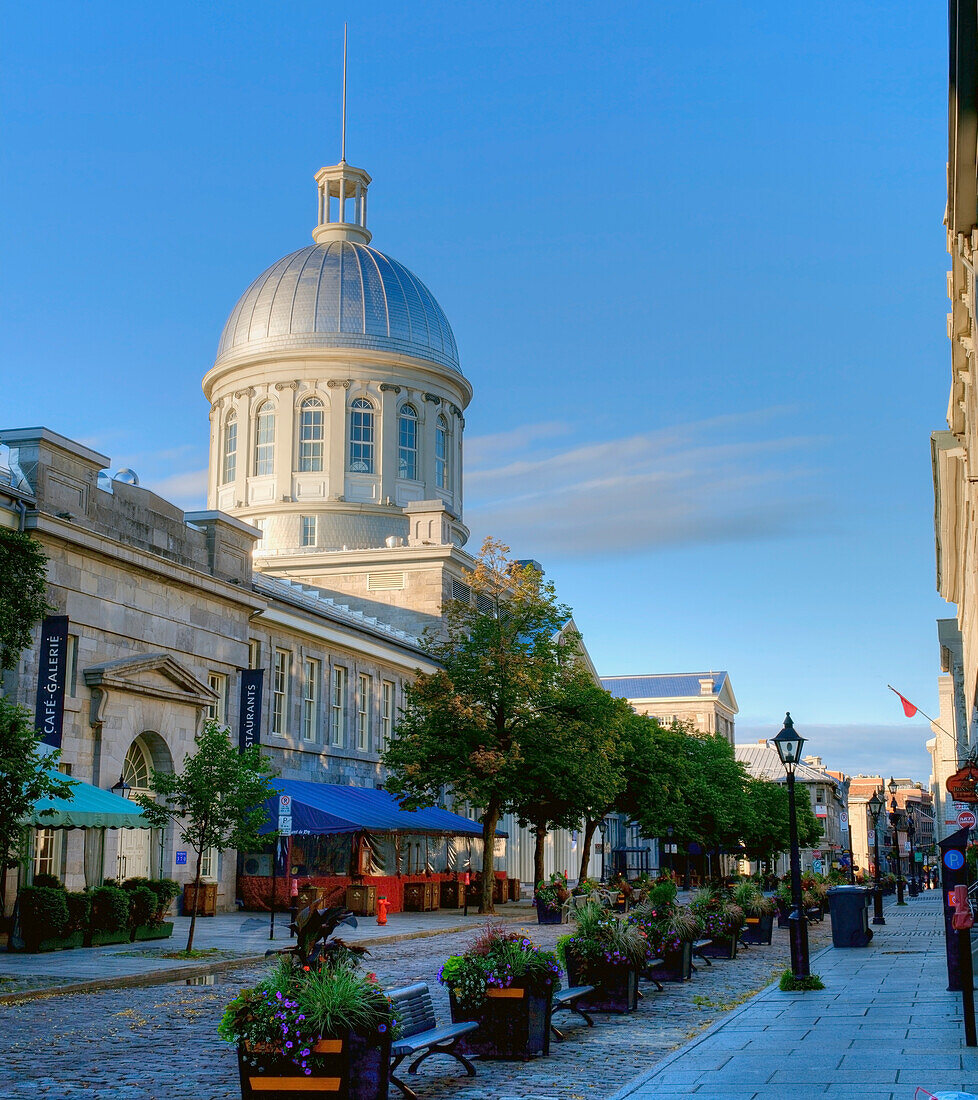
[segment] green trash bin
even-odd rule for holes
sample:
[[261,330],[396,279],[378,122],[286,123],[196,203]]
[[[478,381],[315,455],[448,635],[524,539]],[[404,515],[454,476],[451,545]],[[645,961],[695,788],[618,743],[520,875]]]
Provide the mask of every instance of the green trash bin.
[[866,901],[867,891],[861,886],[835,886],[828,891],[828,897],[834,948],[856,948],[867,947],[874,933],[869,927]]

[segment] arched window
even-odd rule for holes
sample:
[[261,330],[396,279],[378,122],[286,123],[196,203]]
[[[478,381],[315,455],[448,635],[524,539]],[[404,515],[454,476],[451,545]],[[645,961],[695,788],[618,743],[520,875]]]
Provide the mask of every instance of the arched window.
[[323,402],[319,398],[311,397],[303,402],[300,409],[299,440],[299,461],[298,468],[300,472],[323,471],[324,439],[325,431],[324,408]]
[[274,455],[275,433],[274,407],[271,402],[264,402],[257,410],[255,446],[255,476],[266,476],[274,473]]
[[226,484],[235,480],[236,474],[237,439],[237,418],[235,410],[231,410],[225,420],[222,461],[222,483]]
[[398,477],[409,479],[417,479],[418,473],[418,414],[412,405],[406,404],[401,408],[399,416]]
[[122,772],[123,781],[131,787],[140,790],[148,790],[149,786],[151,763],[147,752],[140,740],[136,739],[132,743],[126,755]]
[[442,489],[450,489],[450,480],[449,429],[447,421],[443,415],[439,415],[436,425],[435,440],[435,471],[436,487]]
[[375,424],[375,414],[372,404],[364,398],[356,398],[351,405],[350,430],[350,471],[360,473],[374,473]]

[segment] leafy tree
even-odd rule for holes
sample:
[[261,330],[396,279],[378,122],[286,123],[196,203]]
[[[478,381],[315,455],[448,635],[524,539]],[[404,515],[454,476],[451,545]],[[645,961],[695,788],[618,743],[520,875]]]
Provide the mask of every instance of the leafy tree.
[[[747,792],[751,812],[745,823],[742,839],[749,858],[770,863],[790,847],[789,801],[786,783],[751,777],[748,781]],[[822,834],[822,828],[812,809],[805,785],[798,784],[795,789],[795,802],[800,848],[810,848],[816,845]]]
[[0,915],[3,911],[7,870],[19,864],[26,856],[26,846],[29,830],[24,823],[38,801],[46,797],[71,798],[71,788],[76,785],[68,779],[59,777],[56,768],[60,752],[56,750],[43,756],[39,751],[40,738],[29,712],[0,695]]
[[671,825],[679,835],[690,835],[695,832],[690,819],[696,812],[696,805],[691,803],[692,768],[698,748],[688,725],[675,721],[666,726],[651,716],[633,714],[627,728],[625,750],[627,757],[626,785],[618,801],[617,808],[640,827],[646,836],[662,836]]
[[410,808],[436,805],[448,787],[457,802],[468,802],[480,809],[484,848],[480,913],[493,913],[494,836],[501,814],[518,803],[526,764],[524,745],[546,719],[546,708],[564,663],[557,635],[570,616],[569,609],[558,603],[552,584],[542,582],[539,572],[508,559],[508,547],[493,539],[485,540],[475,570],[465,575],[475,597],[471,604],[453,599],[444,606],[443,633],[425,635],[425,649],[441,667],[432,674],[420,673],[406,692],[406,705],[383,761],[390,772],[385,786]]
[[690,810],[684,833],[687,837],[696,840],[713,854],[713,875],[718,878],[721,873],[720,855],[723,849],[739,846],[742,836],[751,829],[752,810],[748,794],[749,775],[744,765],[736,760],[733,747],[722,735],[714,734],[706,737],[686,736],[688,775],[687,798]]
[[[199,892],[203,853],[212,847],[220,852],[230,849],[247,850],[260,844],[259,831],[269,818],[263,802],[275,792],[267,780],[276,774],[256,745],[241,754],[231,741],[227,730],[214,721],[208,721],[196,739],[196,752],[185,756],[183,773],[177,774],[153,770],[149,784],[153,796],[141,795],[136,799],[154,828],[165,828],[172,819],[178,822],[182,841],[194,849],[197,855],[194,883],[195,893]],[[196,905],[191,920],[186,951],[192,951],[196,917]]]
[[531,826],[534,836],[534,883],[543,881],[545,843],[548,830],[558,828],[575,829],[585,820],[585,843],[588,850],[595,826],[603,814],[591,823],[595,808],[610,807],[624,784],[623,763],[620,753],[620,734],[624,713],[632,714],[629,705],[595,684],[587,668],[571,663],[565,666],[561,678],[540,705],[540,720],[529,725],[521,741],[524,762],[514,809],[521,824]]
[[46,557],[37,542],[26,534],[0,527],[0,577],[4,578],[0,590],[0,670],[14,666],[21,651],[30,644],[32,627],[49,610],[46,598]]

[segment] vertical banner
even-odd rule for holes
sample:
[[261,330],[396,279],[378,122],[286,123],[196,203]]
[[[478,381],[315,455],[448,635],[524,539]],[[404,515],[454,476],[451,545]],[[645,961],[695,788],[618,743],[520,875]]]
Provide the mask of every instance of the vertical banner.
[[35,725],[45,743],[60,748],[62,742],[67,663],[68,635],[68,616],[48,616],[43,620],[39,658],[35,716]]
[[245,670],[241,673],[239,715],[239,750],[242,754],[247,748],[260,745],[260,732],[262,707],[263,669]]

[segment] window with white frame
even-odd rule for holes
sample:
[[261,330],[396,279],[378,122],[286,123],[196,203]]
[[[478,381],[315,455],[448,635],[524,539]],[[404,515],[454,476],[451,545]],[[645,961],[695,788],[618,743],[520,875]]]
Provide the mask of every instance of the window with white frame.
[[225,420],[222,459],[222,483],[226,484],[235,480],[236,474],[237,444],[237,418],[235,410],[231,410]]
[[347,671],[345,667],[335,665],[332,670],[331,697],[331,725],[332,743],[336,746],[343,746],[346,723],[346,683]]
[[275,411],[272,403],[266,401],[258,409],[256,419],[255,454],[254,472],[256,476],[265,476],[272,475],[274,470],[275,422]]
[[304,741],[315,741],[317,737],[321,667],[321,662],[317,659],[307,658],[304,663],[303,703],[302,722],[302,736]]
[[301,546],[306,547],[314,547],[317,543],[317,516],[301,516]]
[[368,751],[370,747],[369,711],[370,707],[370,676],[360,673],[359,678],[357,702],[357,748],[361,751]]
[[351,403],[350,424],[350,471],[370,474],[374,472],[375,420],[373,405],[367,399],[357,398]]
[[62,831],[51,828],[40,828],[35,831],[35,839],[33,865],[33,871],[34,877],[41,874],[52,875],[60,879],[61,875],[61,845]]
[[248,669],[255,670],[260,667],[261,651],[261,644],[259,639],[251,638],[248,643]]
[[449,437],[449,429],[447,420],[443,415],[439,415],[436,423],[435,440],[435,469],[436,487],[447,490],[450,486]]
[[385,679],[382,683],[382,748],[386,749],[390,742],[393,730],[394,687],[394,683]]
[[215,847],[207,849],[202,853],[201,866],[201,879],[217,880],[219,868],[219,850]]
[[206,710],[208,718],[223,724],[227,722],[227,711],[228,677],[223,674],[211,672],[208,676],[208,687],[217,694],[217,699],[208,704]]
[[323,471],[325,429],[325,411],[323,401],[316,397],[309,397],[302,403],[300,411],[298,468],[300,472],[314,472]]
[[417,479],[418,473],[418,414],[412,405],[406,404],[400,410],[398,425],[398,476],[407,479]]
[[265,538],[267,527],[267,518],[263,517],[259,517],[250,519],[251,525],[257,529],[259,533],[259,536],[255,543],[256,547],[262,544]]
[[77,685],[78,657],[78,645],[79,639],[77,635],[68,635],[68,644],[66,657],[67,667],[67,681],[68,695],[72,698],[76,697]]
[[276,647],[275,652],[273,679],[272,733],[282,735],[286,733],[291,654],[289,650]]

